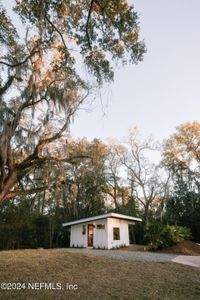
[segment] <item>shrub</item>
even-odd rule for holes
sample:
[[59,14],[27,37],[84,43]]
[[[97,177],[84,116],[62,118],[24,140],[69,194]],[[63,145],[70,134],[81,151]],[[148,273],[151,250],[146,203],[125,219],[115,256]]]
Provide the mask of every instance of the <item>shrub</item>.
[[185,227],[179,226],[172,226],[168,225],[164,227],[162,231],[162,237],[165,242],[165,247],[173,245],[185,240],[189,239],[191,237],[191,233],[190,229]]
[[147,243],[153,251],[154,250],[159,249],[171,246],[185,240],[189,239],[191,236],[191,232],[189,228],[178,226],[169,226],[171,225],[162,226],[158,224],[150,224],[146,230],[145,237]]
[[162,242],[163,244],[162,237],[162,227],[158,224],[153,224],[155,223],[151,224],[147,227],[147,228],[144,235],[145,242],[149,245],[152,250],[155,250],[162,247]]

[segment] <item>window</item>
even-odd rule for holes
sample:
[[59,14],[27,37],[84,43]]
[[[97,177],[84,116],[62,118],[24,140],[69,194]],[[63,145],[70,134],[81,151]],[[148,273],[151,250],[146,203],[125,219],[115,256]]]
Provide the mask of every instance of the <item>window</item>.
[[86,233],[86,225],[82,225],[82,234],[85,235]]
[[105,224],[97,224],[97,229],[105,229]]
[[120,240],[120,228],[118,227],[114,227],[113,230],[113,240]]

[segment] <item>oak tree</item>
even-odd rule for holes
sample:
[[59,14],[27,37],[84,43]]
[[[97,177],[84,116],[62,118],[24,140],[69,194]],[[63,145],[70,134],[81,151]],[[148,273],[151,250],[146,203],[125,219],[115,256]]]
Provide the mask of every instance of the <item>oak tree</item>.
[[[34,193],[46,187],[41,186],[32,188],[27,188],[24,183],[24,179],[28,176],[31,180],[32,173],[43,165],[47,160],[57,160],[62,159],[53,155],[49,146],[69,130],[69,125],[77,110],[89,95],[92,86],[97,85],[101,86],[104,82],[113,80],[113,68],[116,62],[121,61],[123,65],[130,62],[135,64],[142,60],[145,49],[144,43],[139,40],[139,25],[137,13],[125,0],[86,0],[82,1],[76,0],[16,0],[14,10],[23,25],[23,30],[19,31],[18,26],[14,25],[5,8],[0,7],[0,201],[24,194]],[[64,157],[65,161],[70,161],[70,157]],[[84,65],[87,75],[83,70]]]

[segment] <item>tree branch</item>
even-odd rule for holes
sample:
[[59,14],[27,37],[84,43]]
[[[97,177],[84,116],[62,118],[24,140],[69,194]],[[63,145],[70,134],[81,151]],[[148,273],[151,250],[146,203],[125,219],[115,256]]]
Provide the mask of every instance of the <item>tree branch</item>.
[[43,187],[31,189],[25,190],[15,190],[8,193],[4,199],[5,200],[11,199],[17,197],[17,196],[21,196],[28,195],[36,193],[43,191],[47,188],[47,186],[43,186]]
[[91,12],[92,14],[93,7],[95,0],[92,0],[90,4],[90,6],[87,18],[86,27],[86,34],[88,42],[89,49],[92,50],[92,46],[91,45],[89,31],[88,32],[89,27],[89,23],[91,16]]
[[10,76],[6,83],[5,83],[3,87],[0,88],[0,96],[2,96],[9,88],[12,84],[13,80],[14,80],[15,76]]
[[55,30],[59,35],[65,48],[65,50],[69,50],[68,49],[65,42],[62,34],[58,29],[51,21],[48,17],[46,13],[45,15],[45,18],[47,21],[52,27],[52,28],[56,29]]
[[0,65],[1,64],[5,65],[11,68],[14,68],[22,65],[28,61],[33,55],[40,52],[39,50],[34,50],[36,51],[32,51],[23,61],[15,63],[16,64],[12,64],[2,61],[0,61]]

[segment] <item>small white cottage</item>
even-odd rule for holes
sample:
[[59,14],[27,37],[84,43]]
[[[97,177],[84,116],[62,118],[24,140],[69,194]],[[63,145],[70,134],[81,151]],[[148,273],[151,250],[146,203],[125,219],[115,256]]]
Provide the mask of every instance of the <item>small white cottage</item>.
[[115,213],[109,213],[101,215],[82,219],[70,222],[64,223],[63,226],[71,226],[70,243],[70,247],[91,247],[96,248],[111,249],[116,247],[127,246],[129,245],[129,224],[133,224],[143,221],[139,218],[133,217]]

